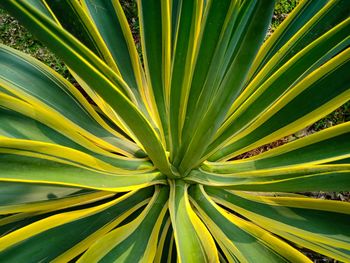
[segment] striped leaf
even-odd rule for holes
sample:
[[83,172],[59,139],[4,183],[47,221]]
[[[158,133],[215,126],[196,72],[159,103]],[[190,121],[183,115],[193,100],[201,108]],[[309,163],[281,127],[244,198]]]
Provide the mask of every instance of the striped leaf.
[[[294,141],[285,138],[290,135],[304,129],[350,100],[350,6],[347,0],[302,0],[270,37],[266,37],[276,1],[244,0],[132,0],[1,0],[0,6],[16,17],[41,41],[64,61],[75,80],[74,85],[43,63],[21,52],[0,44],[0,262],[296,262],[312,262],[309,250],[343,262],[350,262],[350,203],[313,198],[313,191],[331,191],[340,195],[350,191],[350,123],[346,122]],[[240,155],[282,139],[285,145],[242,159]],[[130,17],[126,10],[128,3],[137,9],[137,17]],[[139,28],[136,44],[133,38],[136,30],[128,25],[130,18]]]

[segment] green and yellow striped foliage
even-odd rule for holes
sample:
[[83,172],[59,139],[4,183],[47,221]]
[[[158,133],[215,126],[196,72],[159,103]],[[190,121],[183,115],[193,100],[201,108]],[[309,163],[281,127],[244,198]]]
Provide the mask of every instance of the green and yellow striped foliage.
[[245,159],[235,157],[300,131],[347,102],[350,97],[350,0],[303,0],[265,42],[274,7],[273,0],[137,0],[142,54],[138,54],[123,8],[118,0],[1,0],[0,5],[15,17],[66,63],[84,93],[47,66],[23,53],[2,45],[0,51],[0,262],[277,262],[312,262],[302,251],[313,251],[344,262],[350,262],[350,203],[317,199],[304,194],[313,191],[350,191],[350,123],[341,124]]

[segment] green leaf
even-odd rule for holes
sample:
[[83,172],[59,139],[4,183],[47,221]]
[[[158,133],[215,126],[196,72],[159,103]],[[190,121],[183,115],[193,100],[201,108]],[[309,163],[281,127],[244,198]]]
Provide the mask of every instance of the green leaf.
[[349,71],[350,65],[350,49],[348,48],[322,66],[296,85],[282,96],[267,110],[260,115],[248,128],[244,129],[230,140],[227,145],[212,155],[209,159],[210,161],[228,159],[257,147],[271,142],[298,131],[313,123],[323,116],[331,112],[340,106],[348,100],[350,92],[349,86],[350,80],[350,76],[345,73]]
[[[119,168],[131,170],[140,169],[152,169],[153,165],[145,159],[133,159],[110,153],[106,151],[102,151],[95,145],[85,139],[82,141],[82,137],[73,136],[72,140],[59,133],[57,130],[61,130],[59,125],[57,129],[57,123],[50,123],[47,125],[54,124],[53,126],[49,127],[35,120],[20,114],[13,111],[7,110],[0,108],[0,145],[6,141],[8,148],[10,142],[16,143],[16,147],[19,147],[19,142],[23,144],[18,148],[22,150],[25,144],[27,150],[29,145],[36,146],[36,150],[32,146],[31,151],[35,150],[38,153],[44,153],[43,149],[50,150],[50,155],[59,156],[66,159],[64,155],[69,153],[73,153],[70,157],[76,160],[75,155],[89,157],[91,162],[88,166],[99,164],[104,163],[101,167],[114,166],[113,170]],[[14,109],[18,110],[19,107],[23,105],[17,99]],[[27,104],[29,112],[34,112],[34,109]],[[9,98],[4,97],[8,104]],[[95,157],[95,161],[92,161],[91,157]],[[83,145],[84,146],[79,145],[77,141]],[[2,101],[0,93],[0,102]],[[72,134],[70,131],[68,136]],[[37,114],[32,117],[37,117]],[[63,148],[65,151],[61,152]]]
[[[55,127],[58,130],[67,130],[67,127],[71,127],[71,132],[75,132],[83,134],[91,140],[112,151],[128,155],[141,152],[140,148],[130,141],[116,132],[104,122],[88,103],[84,97],[77,91],[75,87],[47,66],[24,54],[2,45],[0,48],[0,65],[2,68],[0,75],[0,86],[16,95],[19,98],[41,109],[45,110],[45,114],[57,120],[59,118],[66,123]],[[15,65],[16,71],[12,70]]]
[[[281,206],[275,202],[273,197],[269,198],[272,202],[266,203],[263,198],[260,199],[252,194],[243,194],[224,191],[209,187],[205,187],[206,192],[212,197],[214,201],[229,208],[262,227],[280,236],[307,248],[313,249],[321,253],[342,261],[348,261],[350,253],[349,231],[348,222],[350,211],[350,204],[345,204],[338,201],[330,201],[326,204],[323,200],[305,199],[301,202],[296,198],[299,205],[286,205]],[[316,248],[310,244],[317,243],[322,249]],[[317,205],[324,204],[323,210],[319,210]],[[282,199],[277,196],[277,200]],[[327,212],[326,207],[330,209]]]
[[[291,33],[298,28],[299,30],[293,34],[286,32],[278,33],[285,30],[284,26],[281,26],[281,30],[277,30],[276,36],[271,38],[261,50],[260,54],[258,54],[255,64],[252,68],[253,71],[257,65],[266,63],[265,67],[261,69],[258,76],[260,80],[265,79],[283,65],[295,54],[320,36],[326,33],[330,29],[349,17],[350,7],[347,0],[325,1],[305,1],[306,3],[301,3],[301,8],[296,10],[296,18],[299,25],[295,28],[293,25]],[[283,47],[278,43],[279,39],[284,44]],[[284,35],[281,39],[279,34]],[[314,11],[318,11],[316,15]],[[290,20],[294,20],[292,16]],[[303,7],[306,7],[306,11]],[[275,55],[271,57],[274,53]]]
[[282,23],[283,24],[279,25],[273,34],[269,37],[260,50],[251,68],[249,76],[257,74],[261,68],[273,55],[277,53],[282,46],[289,40],[319,11],[327,4],[327,0],[311,0],[307,1],[301,1],[292,11]]
[[40,185],[33,185],[21,183],[12,183],[2,182],[0,186],[0,205],[2,209],[5,206],[15,206],[26,203],[46,201],[51,200],[55,200],[69,196],[73,196],[81,190],[78,188],[63,187]]
[[[59,2],[50,0],[41,0],[44,4],[48,12],[53,16],[53,20],[68,31],[73,35],[87,47],[108,64],[109,54],[106,54],[105,50],[105,46],[99,41],[98,37],[98,33],[94,29],[86,14],[84,12],[80,4],[76,1],[64,0]],[[116,66],[112,64],[111,67]]]
[[190,189],[190,194],[194,204],[198,210],[200,216],[207,226],[224,253],[227,259],[231,262],[237,260],[240,262],[253,262],[257,259],[261,262],[311,262],[306,256],[281,240],[275,237],[263,229],[225,210],[214,203],[204,191],[203,187],[199,186],[195,186]]
[[174,243],[173,237],[173,233],[171,225],[171,220],[169,216],[169,214],[167,214],[164,218],[162,228],[159,237],[158,245],[156,250],[156,254],[154,260],[154,262],[158,263],[161,262],[168,262],[168,259],[171,258],[173,246],[172,245],[173,241]]
[[194,67],[194,63],[199,43],[198,39],[200,32],[200,25],[202,17],[203,3],[202,1],[190,1],[180,0],[178,4],[177,17],[177,24],[175,28],[173,28],[175,36],[173,49],[171,71],[170,89],[169,108],[169,122],[171,142],[170,144],[171,154],[170,158],[172,163],[177,168],[179,164],[179,148],[181,141],[181,131],[184,120],[191,83]]
[[148,205],[136,219],[129,223],[108,233],[89,248],[85,254],[80,258],[78,262],[93,261],[100,261],[109,262],[118,260],[119,261],[137,262],[141,261],[148,262],[152,262],[156,254],[157,242],[160,229],[163,219],[167,210],[167,199],[169,191],[169,187],[161,187],[156,189],[154,194]]
[[[129,26],[119,1],[98,1],[84,0],[82,3],[83,9],[88,17],[83,21],[87,23],[93,23],[99,35],[98,36],[99,41],[103,43],[106,47],[110,56],[111,56],[116,69],[128,85],[140,96],[142,95],[142,82],[143,74],[141,65],[132,36]],[[125,52],[127,50],[130,52]]]
[[350,163],[345,159],[349,158],[349,151],[350,143],[348,139],[350,131],[350,122],[341,124],[300,139],[286,144],[269,151],[247,159],[224,162],[220,162],[206,163],[202,166],[204,170],[221,173],[225,173],[245,171],[249,171],[272,168],[297,166],[298,165],[306,167],[308,165],[321,164],[344,159],[346,163]]
[[[0,162],[0,169],[5,172],[0,175],[0,181],[16,182],[39,183],[78,187],[99,190],[113,191],[118,192],[136,189],[160,183],[164,183],[165,176],[158,172],[152,172],[141,174],[117,174],[102,172],[84,168],[81,166],[73,166],[51,158],[43,159],[36,157],[30,157],[24,152],[17,152],[11,149],[6,151],[1,149]],[[34,155],[29,152],[30,156]]]
[[[67,262],[75,257],[92,245],[95,241],[100,239],[105,234],[112,229],[117,226],[134,211],[145,203],[152,195],[152,189],[148,188],[143,190],[132,192],[108,202],[88,208],[79,210],[61,213],[45,218],[6,235],[0,238],[0,244],[1,250],[0,259],[10,262],[16,262],[30,259],[33,262],[44,261],[51,261],[60,256],[62,260]],[[52,246],[53,241],[58,245]]]
[[169,86],[171,65],[170,64],[171,47],[170,38],[171,31],[170,24],[170,7],[168,1],[150,1],[138,0],[140,25],[140,31],[142,50],[142,56],[144,60],[144,64],[148,86],[145,91],[150,101],[150,107],[155,120],[160,128],[163,141],[167,149],[169,148],[169,129],[168,125],[169,97]]
[[[239,41],[230,46],[229,50],[233,52],[229,58],[229,62],[224,70],[225,74],[219,84],[215,93],[208,93],[214,95],[209,105],[205,105],[207,108],[205,114],[201,116],[200,121],[193,132],[184,129],[187,133],[188,132],[182,143],[186,147],[181,159],[179,169],[181,173],[186,174],[200,163],[199,159],[203,153],[217,130],[220,126],[230,106],[240,92],[243,85],[244,80],[252,62],[263,41],[272,14],[273,6],[273,0],[268,3],[246,1],[243,5],[250,3],[251,7],[247,8],[248,14],[242,13],[243,18],[238,20],[237,27],[232,35],[231,40],[239,39]],[[204,38],[202,41],[206,41]]]
[[261,86],[254,80],[250,82],[246,89],[232,106],[230,110],[232,113],[222,126],[218,132],[215,140],[209,147],[210,152],[214,148],[219,148],[228,140],[233,137],[243,129],[247,127],[263,113],[267,111],[281,96],[309,75],[313,71],[337,54],[349,45],[350,41],[348,34],[350,27],[350,19],[347,19],[313,42],[292,58],[266,81]]
[[[45,43],[53,49],[58,55],[62,57],[67,65],[82,78],[89,86],[93,86],[96,92],[114,109],[118,111],[118,114],[135,135],[142,143],[150,158],[164,174],[172,175],[165,152],[164,148],[154,130],[149,122],[145,117],[125,95],[120,90],[121,87],[126,87],[125,83],[119,78],[113,75],[110,69],[96,56],[78,41],[47,18],[27,4],[20,1],[7,1],[2,4],[11,12],[15,15],[19,16],[24,23],[31,26],[32,31]],[[108,75],[113,78],[114,84],[108,79]],[[119,88],[115,87],[116,82]],[[85,57],[89,58],[87,60],[83,59]]]
[[218,260],[217,250],[213,239],[205,226],[194,212],[190,205],[188,194],[187,192],[189,185],[181,180],[176,180],[174,181],[169,181],[170,187],[169,208],[175,239],[177,252],[180,262],[193,262],[197,261],[202,262],[217,262]]
[[254,171],[240,172],[236,172],[229,174],[221,174],[206,172],[200,169],[192,171],[189,176],[186,177],[186,181],[190,183],[197,183],[210,186],[223,187],[221,188],[249,191],[276,191],[281,192],[328,191],[346,191],[348,183],[349,183],[350,165],[318,165],[314,166],[303,166],[294,168],[270,169]]
[[[349,100],[350,40],[349,0],[303,0],[270,37],[266,37],[275,1],[242,0],[135,0],[131,2],[119,0],[2,0],[0,6],[12,14],[63,61],[76,81],[73,85],[47,66],[23,53],[0,45],[0,261],[13,262],[117,262],[310,262],[303,250],[308,249],[343,262],[350,261],[349,203],[317,199],[305,196],[311,191],[350,191],[350,121],[291,142],[284,139],[283,146],[254,155],[267,145],[304,129]],[[239,159],[240,155],[255,150],[247,159]],[[129,8],[138,13],[138,17],[129,17]],[[132,39],[139,27],[140,39]],[[137,52],[138,41],[141,45],[142,55]],[[129,28],[128,20],[132,20],[133,28]]]

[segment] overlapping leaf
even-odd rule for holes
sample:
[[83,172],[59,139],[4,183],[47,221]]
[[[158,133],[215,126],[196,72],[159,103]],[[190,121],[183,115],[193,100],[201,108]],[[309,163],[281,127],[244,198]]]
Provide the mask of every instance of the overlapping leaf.
[[349,203],[313,199],[299,193],[311,191],[350,191],[350,125],[346,123],[325,130],[244,160],[230,160],[235,156],[272,142],[306,127],[350,100],[350,6],[347,0],[303,0],[269,39],[264,41],[271,17],[274,1],[156,0],[137,0],[142,54],[140,59],[120,0],[2,0],[0,5],[22,21],[39,39],[64,60],[84,93],[42,63],[20,52],[4,46],[0,47],[0,262],[66,262],[70,261],[91,262],[198,262],[267,262],[311,262],[299,249],[303,247],[345,262],[350,261]]

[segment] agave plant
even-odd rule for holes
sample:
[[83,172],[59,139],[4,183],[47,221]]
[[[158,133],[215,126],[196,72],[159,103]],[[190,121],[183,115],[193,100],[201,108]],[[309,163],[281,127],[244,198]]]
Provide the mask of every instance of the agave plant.
[[350,122],[338,125],[245,159],[238,156],[302,130],[348,101],[350,97],[350,6],[348,0],[303,0],[273,34],[265,41],[275,1],[241,0],[138,0],[138,7],[142,56],[138,54],[123,8],[118,0],[1,0],[0,5],[18,19],[64,61],[80,86],[80,90],[47,66],[25,54],[5,46],[0,46],[0,221],[0,262],[177,262],[311,262],[301,249],[312,250],[341,261],[350,261],[350,203],[315,199],[304,194],[310,191],[345,191],[350,189]]

